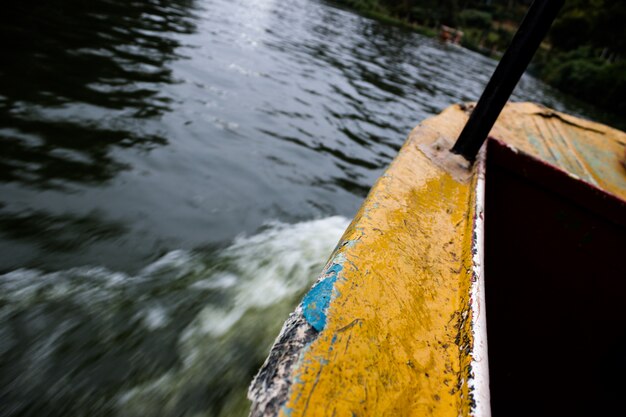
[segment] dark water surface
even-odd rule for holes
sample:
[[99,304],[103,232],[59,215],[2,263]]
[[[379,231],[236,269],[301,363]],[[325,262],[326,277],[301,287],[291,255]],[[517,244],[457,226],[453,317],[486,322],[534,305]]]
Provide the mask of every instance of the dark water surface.
[[[167,1],[51,0],[15,2],[0,14],[3,49],[0,68],[0,274],[0,373],[0,415],[67,416],[179,416],[246,415],[245,387],[263,359],[282,322],[317,273],[369,189],[416,123],[454,103],[477,99],[496,63],[463,49],[390,27],[315,0],[171,0]],[[578,115],[600,117],[527,76],[513,95],[515,100],[531,100]]]

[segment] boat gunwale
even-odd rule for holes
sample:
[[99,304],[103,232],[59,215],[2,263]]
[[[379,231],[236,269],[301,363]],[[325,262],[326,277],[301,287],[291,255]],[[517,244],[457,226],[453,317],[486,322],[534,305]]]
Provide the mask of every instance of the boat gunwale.
[[[373,226],[368,209],[378,210],[378,204],[397,197],[389,194],[395,186],[398,193],[415,193],[419,187],[409,185],[411,179],[419,181],[425,178],[439,182],[439,188],[429,188],[431,194],[419,190],[419,197],[427,201],[443,197],[448,205],[438,205],[433,210],[441,216],[435,220],[446,238],[462,242],[457,253],[451,252],[453,260],[441,258],[441,262],[453,268],[453,275],[431,276],[441,286],[447,279],[459,279],[461,298],[456,300],[455,289],[448,293],[457,310],[450,320],[459,320],[455,328],[448,328],[449,334],[455,333],[456,341],[450,351],[442,353],[433,345],[432,355],[447,355],[456,348],[460,357],[456,363],[460,368],[455,377],[457,394],[456,415],[487,417],[491,416],[484,272],[486,183],[489,179],[488,169],[491,164],[504,167],[532,183],[598,214],[626,228],[626,200],[591,182],[595,178],[581,178],[568,171],[567,161],[557,158],[542,158],[541,150],[532,141],[532,134],[546,126],[532,125],[539,119],[579,128],[591,134],[624,135],[618,131],[575,118],[529,103],[508,105],[508,117],[501,128],[496,127],[483,147],[475,164],[464,168],[455,160],[446,160],[449,142],[471,109],[466,105],[456,105],[449,107],[437,116],[425,120],[413,130],[397,156],[372,189],[350,227],[340,242],[313,288],[330,275],[333,266],[340,264],[354,243],[355,229],[365,237],[364,230],[383,234],[391,220],[378,218]],[[318,350],[321,356],[313,356],[309,348],[322,334],[326,340],[333,331],[324,335],[324,326],[311,333],[311,323],[303,317],[303,304],[299,304],[285,324],[268,359],[251,388],[249,396],[255,408],[259,401],[274,400],[275,408],[250,414],[255,416],[286,415],[328,415],[331,410],[333,392],[325,399],[317,399],[302,409],[287,407],[289,398],[311,398],[313,391],[295,393],[291,389],[312,384],[314,390],[322,370],[307,382],[301,378],[298,369],[309,367],[314,361],[324,361],[323,352]],[[413,390],[426,389],[421,395],[432,415],[451,415],[452,408],[438,408],[437,390],[418,384]],[[263,391],[277,384],[264,377],[262,373],[283,376],[281,395],[287,395],[276,402],[271,393]],[[299,347],[292,357],[271,363],[283,354],[281,346],[296,341]],[[466,224],[458,229],[450,229],[446,224],[454,210],[465,218],[455,225]],[[425,242],[429,237],[418,226],[417,235],[410,235],[428,245],[438,242]],[[408,174],[407,182],[393,185],[390,179],[399,174]],[[562,136],[557,143],[544,143],[548,146],[572,148]],[[615,149],[615,145],[604,145],[591,137],[589,142],[604,149]],[[449,198],[456,193],[467,194],[467,203]],[[559,125],[549,125],[548,134],[560,135]],[[431,318],[445,310],[429,305]],[[289,340],[288,331],[296,331],[303,338],[296,340]],[[429,261],[433,252],[419,252]],[[354,322],[335,331],[340,332],[352,327]],[[330,307],[338,305],[333,295],[330,302]],[[287,363],[295,368],[285,369],[280,362]],[[422,341],[426,342],[429,336],[426,329]],[[412,369],[414,364],[410,360],[405,363]],[[310,362],[301,362],[306,354]],[[389,413],[396,408],[382,409]],[[427,287],[435,284],[422,282]],[[332,314],[337,316],[342,308]],[[412,216],[423,216],[418,212]],[[346,280],[341,276],[338,282]]]
[[554,164],[544,160],[523,150],[519,150],[508,144],[502,139],[490,136],[487,142],[488,156],[488,164],[494,163],[505,169],[525,178],[534,184],[571,201],[621,226],[626,228],[626,200],[608,191],[577,176]]

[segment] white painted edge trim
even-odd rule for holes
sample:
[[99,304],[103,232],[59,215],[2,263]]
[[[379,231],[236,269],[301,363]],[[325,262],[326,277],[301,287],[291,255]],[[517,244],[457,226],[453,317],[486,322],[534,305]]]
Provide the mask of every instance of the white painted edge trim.
[[472,352],[472,376],[469,382],[469,387],[474,396],[475,405],[471,413],[475,417],[491,417],[489,378],[487,328],[485,297],[484,264],[484,222],[486,158],[486,146],[483,146],[478,156],[476,163],[477,174],[475,208],[475,218],[474,229],[475,237],[472,250],[473,254],[472,264],[473,272],[473,278],[470,291],[472,318],[473,347]]

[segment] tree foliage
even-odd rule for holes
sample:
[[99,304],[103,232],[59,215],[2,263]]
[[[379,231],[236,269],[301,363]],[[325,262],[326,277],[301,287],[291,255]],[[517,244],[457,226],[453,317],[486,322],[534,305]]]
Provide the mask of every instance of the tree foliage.
[[610,109],[619,114],[626,114],[626,64],[623,59],[626,52],[626,0],[568,0],[552,28],[549,37],[551,50],[538,59],[538,73],[544,80],[560,89],[605,108]]

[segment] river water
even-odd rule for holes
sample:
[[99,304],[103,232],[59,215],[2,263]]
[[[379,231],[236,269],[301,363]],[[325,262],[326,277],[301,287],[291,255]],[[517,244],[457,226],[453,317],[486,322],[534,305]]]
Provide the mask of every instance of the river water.
[[[244,416],[248,410],[245,389],[263,360],[282,323],[314,279],[373,182],[395,155],[409,131],[421,120],[454,103],[476,100],[496,63],[486,57],[365,18],[327,3],[314,0],[166,0],[139,1],[105,0],[18,1],[2,10],[0,31],[5,42],[0,71],[0,416]],[[578,115],[597,117],[590,109],[563,96],[530,77],[524,77],[514,95],[514,100],[531,100]]]

